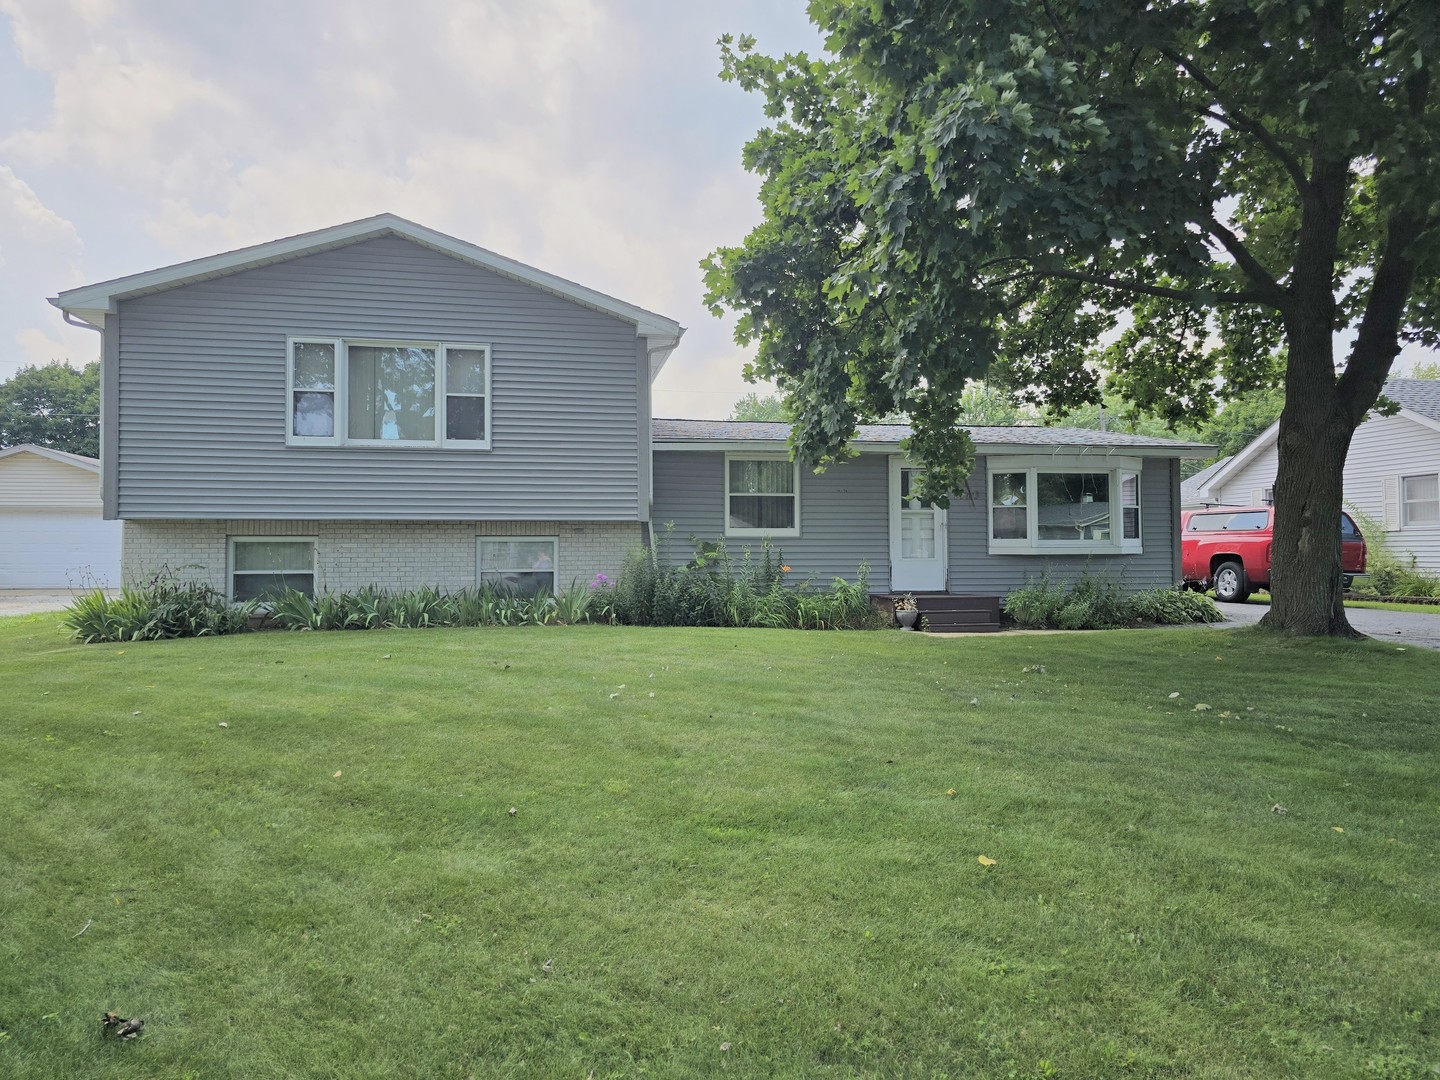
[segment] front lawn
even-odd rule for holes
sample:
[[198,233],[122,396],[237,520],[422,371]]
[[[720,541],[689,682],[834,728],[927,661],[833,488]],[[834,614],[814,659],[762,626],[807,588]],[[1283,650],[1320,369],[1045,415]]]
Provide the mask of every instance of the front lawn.
[[[49,616],[0,620],[0,1075],[6,1078],[536,1076],[1425,1077],[1440,1065],[1440,729],[1440,654],[1385,645],[1274,641],[1253,631],[1184,630],[942,639],[910,634],[576,628],[255,635],[128,645],[74,646]],[[108,1008],[148,1021],[138,1041],[102,1040],[98,1018]]]

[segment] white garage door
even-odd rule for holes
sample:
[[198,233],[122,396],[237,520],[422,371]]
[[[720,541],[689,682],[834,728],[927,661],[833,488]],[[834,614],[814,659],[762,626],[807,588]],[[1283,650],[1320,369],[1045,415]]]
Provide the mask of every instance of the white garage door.
[[98,512],[51,510],[0,510],[0,588],[54,588],[100,586],[117,586],[119,582],[121,522],[102,520]]

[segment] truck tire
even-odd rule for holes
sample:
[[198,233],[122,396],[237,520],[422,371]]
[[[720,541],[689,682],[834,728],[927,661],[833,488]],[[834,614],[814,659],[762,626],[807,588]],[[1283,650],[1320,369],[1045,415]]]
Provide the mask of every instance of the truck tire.
[[1246,601],[1250,593],[1243,565],[1233,561],[1227,561],[1216,567],[1214,574],[1214,588],[1217,601],[1241,603]]

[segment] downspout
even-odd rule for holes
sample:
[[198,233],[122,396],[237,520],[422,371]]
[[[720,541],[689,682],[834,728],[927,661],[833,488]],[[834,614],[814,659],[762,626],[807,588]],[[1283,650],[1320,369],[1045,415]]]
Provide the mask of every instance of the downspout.
[[654,511],[653,426],[653,382],[685,333],[685,328],[681,327],[674,337],[646,337],[646,348],[649,365],[649,383],[647,387],[645,415],[645,467],[647,471],[647,511],[642,525],[642,543],[647,550],[654,551],[653,522]]

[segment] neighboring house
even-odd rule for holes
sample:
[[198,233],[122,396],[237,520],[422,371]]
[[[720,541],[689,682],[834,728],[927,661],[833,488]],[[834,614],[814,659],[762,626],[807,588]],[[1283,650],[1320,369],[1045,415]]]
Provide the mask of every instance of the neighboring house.
[[651,382],[684,332],[676,322],[388,214],[64,293],[51,303],[103,334],[102,449],[105,516],[123,520],[126,582],[168,570],[248,598],[283,583],[311,590],[436,585],[449,591],[487,581],[521,588],[558,587],[617,572],[627,552],[661,534],[664,558],[686,562],[693,537],[739,549],[769,541],[782,551],[795,579],[851,577],[868,562],[872,589],[1003,594],[1049,566],[1066,575],[1085,567],[1114,570],[1135,588],[1178,581],[1179,458],[1205,455],[1209,447],[1132,436],[1042,428],[975,429],[982,456],[969,485],[944,512],[907,498],[915,473],[898,449],[904,427],[866,427],[857,438],[858,457],[818,475],[805,474],[785,457],[786,425],[651,419]]
[[0,589],[52,589],[119,585],[120,576],[121,523],[103,520],[98,460],[30,444],[0,449]]
[[1206,501],[1207,486],[1211,477],[1230,462],[1232,456],[1226,456],[1217,460],[1199,472],[1182,481],[1181,490],[1182,509],[1196,509],[1205,508],[1214,504]]
[[[1391,548],[1414,556],[1419,569],[1440,573],[1440,380],[1390,379],[1381,392],[1401,408],[1393,417],[1372,413],[1354,432],[1343,475],[1343,499],[1384,526]],[[1184,507],[1263,505],[1271,503],[1277,467],[1278,421],[1232,457],[1220,461],[1185,482],[1182,490]]]

